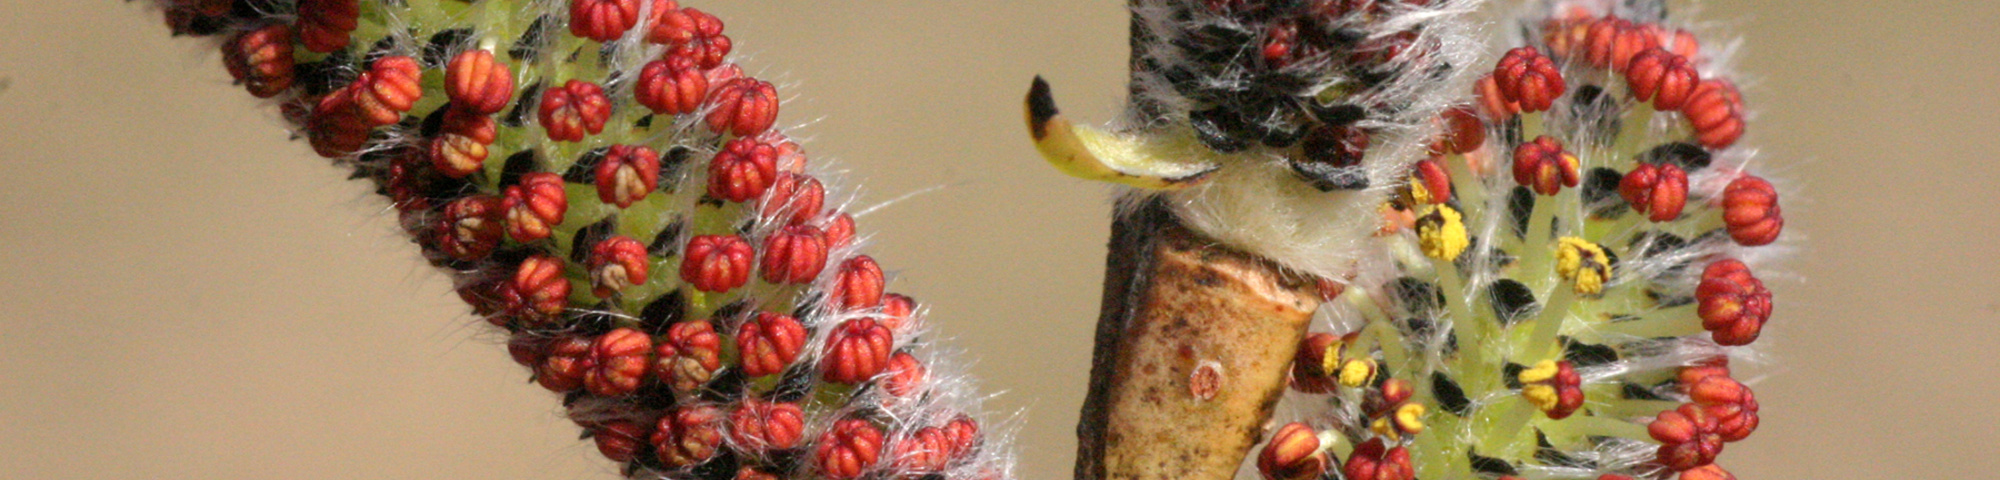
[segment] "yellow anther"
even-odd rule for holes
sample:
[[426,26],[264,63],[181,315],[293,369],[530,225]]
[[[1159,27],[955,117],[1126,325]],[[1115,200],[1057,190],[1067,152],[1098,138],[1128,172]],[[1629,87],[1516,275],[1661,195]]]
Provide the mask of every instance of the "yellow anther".
[[1348,359],[1340,365],[1338,381],[1341,385],[1348,387],[1360,387],[1369,383],[1375,375],[1376,367],[1372,359]]
[[1612,272],[1609,256],[1602,246],[1577,237],[1564,237],[1559,240],[1557,248],[1557,271],[1564,280],[1572,282],[1576,293],[1586,295],[1594,295],[1602,292],[1604,284],[1609,280]]
[[1413,203],[1419,205],[1432,203],[1432,196],[1429,190],[1425,186],[1421,176],[1411,175],[1409,182],[1410,195]]
[[1374,419],[1370,424],[1371,431],[1392,441],[1400,439],[1398,433],[1390,424],[1390,420],[1386,417]]
[[1533,384],[1522,387],[1521,393],[1524,398],[1541,410],[1546,412],[1556,408],[1560,399],[1560,395],[1555,387],[1544,384]]
[[1322,352],[1320,370],[1324,374],[1330,374],[1338,372],[1341,361],[1340,355],[1344,348],[1344,342],[1336,340],[1325,348]]
[[1426,213],[1416,222],[1420,246],[1426,255],[1436,260],[1453,261],[1469,247],[1469,236],[1460,213],[1454,208],[1444,205],[1426,207]]
[[1428,411],[1423,404],[1411,403],[1402,406],[1395,411],[1394,417],[1397,428],[1406,434],[1413,435],[1421,433],[1425,428],[1423,417]]
[[1558,374],[1559,370],[1558,364],[1552,360],[1542,360],[1531,367],[1522,371],[1517,375],[1517,379],[1523,384],[1545,382],[1552,379]]

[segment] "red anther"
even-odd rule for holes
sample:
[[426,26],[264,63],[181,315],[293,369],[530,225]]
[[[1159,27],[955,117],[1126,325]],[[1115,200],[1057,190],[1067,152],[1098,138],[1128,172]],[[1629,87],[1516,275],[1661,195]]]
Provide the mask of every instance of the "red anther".
[[709,85],[714,86],[723,84],[735,79],[743,78],[745,75],[740,66],[732,63],[726,63],[715,67],[703,70],[703,74]]
[[1522,390],[1523,396],[1553,420],[1564,419],[1576,412],[1582,405],[1586,397],[1580,386],[1581,380],[1570,361],[1564,360],[1551,362],[1545,361],[1519,374],[1519,380],[1525,384]]
[[1731,378],[1719,375],[1706,377],[1689,388],[1690,397],[1694,402],[1706,409],[1709,414],[1717,419],[1717,432],[1724,442],[1740,441],[1754,432],[1760,422],[1759,405],[1752,390]]
[[593,283],[593,294],[600,298],[608,298],[617,292],[633,285],[644,284],[649,280],[650,261],[646,246],[638,241],[622,235],[616,235],[592,245],[588,263]]
[[692,113],[698,109],[707,95],[709,84],[702,72],[696,68],[693,59],[683,56],[670,56],[651,62],[644,66],[636,82],[634,90],[635,100],[657,114],[676,115]]
[[785,219],[787,225],[797,225],[806,223],[819,215],[824,205],[825,190],[821,182],[809,175],[788,172],[778,173],[776,181],[772,184],[766,196],[762,199],[760,211],[764,218]]
[[1732,474],[1718,465],[1710,464],[1681,472],[1678,480],[1737,480]]
[[1623,475],[1613,474],[1604,474],[1597,478],[1597,480],[1636,480],[1632,477]]
[[882,304],[882,315],[878,320],[893,331],[901,331],[912,325],[916,304],[912,298],[902,294],[890,293],[884,296]]
[[1678,472],[1712,463],[1723,447],[1723,440],[1717,432],[1718,422],[1706,409],[1694,404],[1683,404],[1678,409],[1660,412],[1648,427],[1649,435],[1662,444],[1656,454],[1656,462]]
[[1721,361],[1716,364],[1706,364],[1682,367],[1676,373],[1678,388],[1684,392],[1703,379],[1710,376],[1720,375],[1726,377],[1730,375],[1730,371],[1727,365],[1727,357],[1717,357]]
[[895,397],[904,398],[909,398],[922,391],[927,381],[928,370],[915,356],[907,352],[897,352],[888,359],[887,374],[880,383],[884,391]]
[[1635,212],[1646,215],[1649,220],[1656,222],[1667,222],[1679,217],[1686,202],[1688,182],[1686,173],[1677,165],[1670,163],[1641,163],[1620,180],[1618,191]]
[[854,220],[848,213],[836,213],[828,220],[823,228],[826,234],[829,249],[841,249],[851,245],[856,231]]
[[439,135],[431,141],[429,153],[433,167],[445,176],[453,178],[463,178],[481,170],[489,154],[489,146],[497,137],[496,121],[487,116],[454,109],[443,114]]
[[1348,480],[1414,480],[1414,473],[1407,450],[1400,446],[1387,448],[1380,437],[1370,439],[1356,448],[1342,468]]
[[892,463],[899,471],[917,475],[941,472],[951,460],[950,451],[951,434],[937,427],[924,427],[898,442],[894,451]]
[[704,117],[710,130],[717,133],[727,133],[740,137],[752,136],[770,129],[774,123],[779,109],[779,100],[775,87],[770,83],[752,78],[743,77],[716,84],[707,100],[714,108]]
[[546,389],[559,393],[565,393],[582,388],[586,371],[585,358],[591,353],[593,344],[591,339],[574,336],[563,336],[550,341],[546,346],[541,357],[535,366],[535,381]]
[[732,480],[781,480],[778,476],[772,473],[760,470],[755,467],[745,466],[740,468]]
[[463,278],[454,289],[458,296],[470,306],[475,315],[485,317],[488,322],[501,327],[507,327],[513,319],[503,315],[496,315],[506,308],[504,291],[507,279],[496,276],[495,275],[469,275]]
[[1704,329],[1709,330],[1717,344],[1734,346],[1747,345],[1757,339],[1772,310],[1771,293],[1760,280],[1754,277],[1746,265],[1736,259],[1725,259],[1706,266],[1696,292],[1698,303],[1698,314],[1702,319]]
[[570,282],[563,276],[561,259],[547,255],[536,255],[525,260],[521,263],[509,284],[504,287],[503,296],[507,312],[510,316],[534,319],[542,319],[559,314],[567,307],[567,300],[570,293]]
[[358,27],[359,13],[359,0],[300,0],[296,6],[297,18],[295,26],[301,43],[310,51],[321,53],[329,53],[346,48],[351,42],[350,33]]
[[647,426],[627,421],[612,421],[594,426],[590,429],[592,438],[601,454],[614,461],[621,462],[631,461],[641,445],[645,445],[650,432],[646,431]]
[[1663,46],[1676,54],[1687,58],[1690,62],[1700,64],[1704,60],[1700,53],[1700,43],[1697,37],[1689,31],[1682,29],[1676,29],[1670,32],[1662,30],[1658,33],[1662,40]]
[[665,338],[655,348],[654,375],[674,391],[683,393],[692,392],[708,382],[721,366],[722,337],[715,332],[712,322],[705,320],[696,320],[676,323],[669,327]]
[[550,237],[552,226],[562,223],[568,207],[567,196],[560,175],[548,172],[533,172],[522,175],[518,184],[507,187],[504,207],[507,212],[507,231],[510,237],[518,242],[531,242]]
[[613,145],[607,150],[595,169],[595,181],[600,201],[626,208],[643,199],[657,188],[660,168],[660,157],[653,149],[643,146]]
[[1773,186],[1763,179],[1746,174],[1730,182],[1724,189],[1722,203],[1724,210],[1723,217],[1728,233],[1738,244],[1746,246],[1760,246],[1772,243],[1782,231],[1784,222],[1778,200],[1778,195]]
[[1451,179],[1447,170],[1434,159],[1425,159],[1416,163],[1412,172],[1416,179],[1423,184],[1427,194],[1429,204],[1445,204],[1452,195],[1452,186]]
[[776,163],[778,171],[799,174],[805,174],[806,158],[802,146],[780,132],[773,130],[769,130],[755,137],[761,143],[773,146],[777,151],[777,159]]
[[1488,119],[1497,121],[1510,118],[1521,113],[1522,109],[1519,103],[1509,98],[1507,94],[1501,90],[1495,76],[1489,75],[1481,78],[1475,85],[1474,90],[1476,104],[1482,117]]
[[586,389],[594,395],[603,396],[618,396],[632,393],[647,376],[653,346],[651,338],[637,330],[629,328],[619,328],[598,337],[592,346],[590,354],[585,360],[585,373],[584,382]]
[[1354,48],[1348,59],[1351,64],[1366,65],[1370,64],[1379,65],[1395,61],[1405,52],[1409,51],[1417,36],[1416,32],[1407,30],[1391,35],[1365,40]]
[[548,137],[556,141],[580,141],[587,135],[601,132],[611,113],[611,106],[601,87],[593,83],[577,80],[570,80],[561,87],[548,89],[543,93],[538,113],[538,118]]
[[224,65],[235,80],[244,85],[248,91],[258,98],[269,98],[284,92],[292,86],[294,79],[293,41],[290,26],[279,24],[244,32],[234,37],[222,46]]
[[514,82],[512,73],[506,63],[497,61],[490,51],[482,49],[472,49],[459,54],[450,61],[445,72],[445,90],[453,108],[483,115],[489,115],[503,111],[514,95]]
[[1330,333],[1311,332],[1302,340],[1295,355],[1290,372],[1289,384],[1293,389],[1309,393],[1330,393],[1335,391],[1337,386],[1337,372],[1329,371],[1325,368],[1325,356],[1330,353],[1337,354],[1328,350],[1339,348],[1341,344],[1340,337]]
[[702,69],[714,68],[720,65],[732,48],[732,41],[723,33],[724,25],[717,17],[693,8],[672,8],[657,10],[660,5],[656,5],[655,19],[647,36],[647,41],[669,47],[668,55],[687,57],[695,61],[696,66]]
[[1406,380],[1398,378],[1391,378],[1384,381],[1379,392],[1382,399],[1386,405],[1399,405],[1403,403],[1413,396],[1414,392],[1414,386]]
[[661,418],[651,438],[651,442],[661,463],[669,469],[684,468],[702,463],[713,457],[720,449],[723,439],[722,424],[724,416],[720,409],[709,405],[686,405],[675,408],[672,413]]
[[336,158],[350,154],[360,149],[368,140],[373,125],[356,113],[355,92],[351,86],[336,90],[320,100],[308,115],[305,122],[308,139],[315,152],[323,157]]
[[1433,152],[1441,154],[1464,154],[1479,149],[1485,142],[1485,127],[1474,108],[1468,105],[1449,108],[1441,113],[1440,118],[1443,128],[1442,134],[1432,148]]
[[233,4],[231,0],[172,0],[169,8],[183,8],[205,16],[220,16],[228,14]]
[[1595,20],[1590,18],[1588,13],[1576,16],[1562,16],[1546,20],[1543,25],[1543,38],[1554,56],[1564,58],[1573,58],[1572,53],[1579,53],[1577,49],[1585,45],[1589,30]]
[[774,146],[760,142],[751,137],[739,137],[729,142],[710,160],[707,192],[711,197],[734,202],[746,202],[760,197],[773,183],[777,174],[776,162],[778,152]]
[[681,278],[699,290],[706,292],[725,292],[742,286],[748,281],[755,254],[753,247],[741,238],[734,235],[702,235],[691,238],[684,251],[685,256],[681,270]]
[[569,12],[570,16],[569,24],[572,35],[602,42],[608,42],[616,39],[637,24],[640,4],[638,0],[571,0]]
[[1562,144],[1553,137],[1542,135],[1530,142],[1521,144],[1514,152],[1513,176],[1517,183],[1543,195],[1555,195],[1564,187],[1575,187],[1579,184],[1578,159],[1574,154],[1567,152]]
[[951,436],[951,447],[949,455],[953,458],[964,458],[969,456],[977,450],[981,442],[979,422],[968,416],[960,414],[941,428]]
[[860,477],[862,473],[876,464],[880,456],[884,440],[882,431],[865,420],[849,418],[840,420],[819,438],[814,454],[813,463],[824,477],[836,480],[848,480]]
[[1681,110],[1696,133],[1698,142],[1711,149],[1720,150],[1734,144],[1741,136],[1745,128],[1742,98],[1732,83],[1718,79],[1702,80]]
[[[1340,296],[1347,288],[1348,284],[1333,279],[1322,277],[1314,278],[1315,288],[1322,301],[1330,301]],[[1353,281],[1350,277],[1347,281]]]
[[834,329],[827,338],[825,355],[822,360],[823,379],[830,382],[848,384],[860,384],[883,372],[887,368],[894,341],[892,332],[871,318],[858,318],[845,321]]
[[1285,21],[1273,23],[1266,31],[1263,45],[1260,52],[1266,66],[1273,68],[1282,68],[1290,64],[1293,59],[1293,52],[1298,46],[1298,27],[1295,22]]
[[1584,42],[1586,48],[1585,59],[1594,67],[1622,73],[1627,71],[1627,67],[1633,56],[1644,50],[1658,46],[1659,42],[1657,36],[1648,34],[1645,30],[1635,27],[1630,21],[1612,16],[1606,16],[1593,22],[1588,26]]
[[741,372],[748,377],[759,377],[780,373],[789,367],[799,356],[807,339],[807,333],[801,323],[789,316],[768,312],[758,312],[754,317],[740,326],[735,338],[741,360]]
[[817,228],[807,225],[792,225],[772,234],[766,238],[761,261],[760,276],[765,282],[775,284],[810,284],[824,268],[827,260],[827,248],[824,233]]
[[1328,459],[1315,432],[1304,423],[1293,422],[1280,427],[1271,437],[1257,458],[1257,469],[1265,480],[1305,480],[1319,477],[1328,468]]
[[460,260],[475,260],[486,257],[498,246],[505,226],[504,220],[503,199],[497,196],[485,195],[472,195],[455,200],[444,207],[437,230],[437,248],[452,258]]
[[797,404],[786,402],[769,402],[754,398],[747,398],[730,413],[730,434],[734,445],[751,453],[763,453],[768,451],[789,449],[797,445],[804,435],[805,423],[804,414]]
[[400,121],[402,114],[409,111],[422,96],[421,67],[415,59],[407,56],[388,56],[376,60],[367,72],[362,73],[349,88],[354,90],[354,107],[358,115],[375,126],[391,125]]
[[544,354],[543,350],[547,348],[550,342],[548,338],[538,335],[526,333],[517,333],[509,339],[507,348],[511,358],[518,364],[532,368],[536,366],[542,361]]
[[878,264],[870,256],[860,255],[851,258],[841,264],[834,284],[829,295],[830,299],[842,309],[853,309],[870,308],[879,305],[884,291],[884,275]]
[[1630,68],[1625,71],[1625,78],[1634,97],[1641,101],[1651,101],[1656,111],[1673,111],[1682,108],[1701,80],[1698,72],[1687,58],[1658,47],[1642,51],[1631,59]]
[[1566,86],[1559,70],[1553,61],[1532,47],[1520,47],[1511,50],[1499,61],[1493,75],[1499,90],[1509,100],[1518,103],[1522,112],[1537,112],[1549,109],[1555,100],[1565,93]]

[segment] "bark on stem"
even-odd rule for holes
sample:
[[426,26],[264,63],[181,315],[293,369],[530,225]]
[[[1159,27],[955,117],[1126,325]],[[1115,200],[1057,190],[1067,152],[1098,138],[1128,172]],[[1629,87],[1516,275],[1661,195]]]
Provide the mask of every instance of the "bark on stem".
[[[1285,273],[1273,262],[1219,245],[1181,226],[1161,202],[1148,200],[1114,223],[1089,390],[1079,427],[1079,452],[1075,478],[1091,480],[1217,480],[1231,478],[1260,434],[1285,386],[1287,367],[1320,300],[1311,282]],[[1217,370],[1198,372],[1205,364]]]

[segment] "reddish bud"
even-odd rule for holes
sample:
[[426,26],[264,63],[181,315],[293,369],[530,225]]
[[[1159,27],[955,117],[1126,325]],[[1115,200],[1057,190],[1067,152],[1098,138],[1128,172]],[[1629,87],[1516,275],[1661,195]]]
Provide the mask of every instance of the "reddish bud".
[[1704,270],[1701,281],[1696,290],[1696,297],[1699,303],[1698,311],[1705,329],[1710,331],[1717,344],[1736,346],[1746,345],[1757,339],[1772,310],[1771,293],[1760,280],[1753,276],[1746,265],[1735,259],[1725,259],[1711,264]]
[[543,92],[537,118],[551,140],[576,142],[581,140],[587,135],[601,132],[611,113],[611,106],[601,87],[593,83],[577,80],[570,80],[561,87],[548,89]]
[[1619,193],[1630,205],[1635,212],[1646,215],[1649,220],[1656,222],[1667,222],[1679,217],[1686,202],[1688,182],[1686,173],[1677,165],[1670,163],[1641,163],[1630,172],[1623,176],[1618,188]]
[[450,61],[445,70],[445,89],[453,108],[483,115],[490,115],[504,110],[514,94],[513,74],[505,63],[497,61],[491,51],[481,49],[472,49],[459,54]]
[[1290,64],[1294,57],[1292,53],[1298,45],[1298,25],[1294,22],[1285,21],[1272,24],[1266,31],[1263,45],[1260,50],[1261,56],[1267,66],[1274,68],[1281,68]]
[[1514,152],[1513,176],[1516,182],[1542,195],[1555,195],[1564,187],[1576,187],[1580,181],[1577,157],[1564,149],[1563,145],[1553,137],[1542,135],[1530,142],[1521,144]]
[[431,140],[429,152],[432,166],[443,175],[453,178],[463,178],[484,169],[484,162],[489,155],[489,146],[497,137],[496,122],[488,116],[457,110],[450,110],[444,114],[439,135]]
[[543,360],[544,351],[550,343],[548,338],[530,333],[517,333],[510,338],[507,347],[510,357],[518,364],[532,368],[536,366]]
[[823,228],[826,234],[829,249],[840,249],[851,245],[856,231],[853,218],[845,213],[836,213],[828,220]]
[[807,338],[807,333],[801,323],[789,316],[768,312],[759,312],[740,327],[736,335],[737,346],[741,357],[741,369],[746,377],[759,377],[783,372],[801,353]]
[[1494,76],[1498,89],[1508,101],[1517,102],[1523,112],[1537,112],[1549,109],[1555,100],[1565,93],[1566,86],[1559,70],[1551,60],[1532,47],[1520,47],[1508,51],[1495,67]]
[[848,384],[860,384],[883,372],[887,368],[893,345],[893,333],[871,318],[857,318],[845,321],[834,329],[827,338],[826,352],[822,362],[823,378],[830,382]]
[[880,383],[884,391],[895,397],[904,398],[909,398],[921,392],[927,380],[927,368],[913,355],[907,352],[897,352],[888,359],[887,374]]
[[901,294],[891,293],[885,295],[882,304],[882,315],[879,319],[884,325],[894,331],[901,331],[913,324],[916,303],[912,298]]
[[750,397],[741,403],[730,413],[730,434],[735,445],[752,453],[761,453],[792,448],[798,444],[804,434],[805,424],[804,414],[797,404],[786,402],[769,402]]
[[707,101],[714,106],[704,119],[712,132],[727,133],[740,137],[752,136],[770,129],[774,123],[779,109],[779,101],[775,87],[769,83],[752,78],[744,77],[717,84]]
[[349,34],[358,27],[359,13],[358,0],[300,0],[296,6],[297,18],[295,25],[299,35],[299,41],[310,51],[321,53],[329,53],[346,48],[351,41]]
[[668,469],[685,468],[705,462],[714,456],[721,446],[723,438],[722,428],[723,414],[718,408],[708,405],[684,405],[674,409],[672,413],[661,418],[651,440],[660,461]]
[[1759,246],[1771,244],[1783,230],[1784,221],[1778,201],[1778,195],[1773,186],[1763,179],[1746,174],[1730,182],[1724,189],[1722,203],[1724,210],[1723,217],[1728,233],[1738,244],[1746,246]]
[[519,265],[513,278],[503,291],[506,310],[511,316],[533,319],[542,319],[559,314],[567,307],[570,285],[562,270],[563,260],[547,255],[536,255],[525,260]]
[[1311,332],[1301,341],[1292,363],[1289,383],[1292,388],[1303,392],[1324,394],[1334,392],[1338,385],[1336,372],[1329,371],[1325,368],[1327,355],[1331,354],[1337,357],[1341,342],[1340,337],[1330,333]]
[[1698,72],[1686,57],[1656,47],[1644,51],[1632,58],[1629,69],[1624,74],[1633,97],[1641,101],[1652,101],[1656,111],[1674,111],[1683,107],[1701,81]]
[[666,338],[656,346],[654,373],[664,383],[677,392],[691,392],[706,384],[721,366],[721,336],[716,333],[711,322],[707,320],[696,320],[676,323],[669,327]]
[[601,42],[608,42],[616,39],[635,26],[638,20],[640,4],[638,0],[570,0],[570,30],[573,36],[592,39]]
[[359,150],[367,141],[374,124],[359,114],[355,99],[355,91],[351,86],[339,89],[320,99],[305,119],[305,128],[310,143],[316,153],[324,157],[335,158],[347,155]]
[[647,36],[647,41],[669,47],[668,55],[691,58],[699,69],[709,69],[719,66],[732,48],[732,42],[723,32],[725,24],[716,17],[694,8],[670,8],[653,12],[655,17]]
[[780,173],[761,203],[761,212],[764,218],[784,219],[788,225],[804,224],[818,216],[824,207],[825,190],[820,181],[810,175],[788,172]]
[[1641,51],[1658,46],[1658,38],[1634,26],[1630,21],[1612,16],[1606,16],[1591,23],[1587,28],[1584,44],[1586,51],[1585,59],[1594,67],[1602,69],[1609,69],[1615,72],[1626,72],[1630,61]]
[[777,148],[748,137],[741,137],[728,142],[712,159],[709,167],[708,194],[713,197],[731,202],[745,202],[755,199],[764,194],[776,179]]
[[562,222],[568,208],[567,195],[560,175],[548,172],[535,172],[522,175],[518,184],[507,187],[505,204],[508,235],[518,242],[530,242],[548,238],[552,227]]
[[1581,407],[1586,397],[1580,387],[1581,380],[1570,361],[1551,361],[1545,360],[1518,374],[1518,379],[1524,384],[1521,391],[1524,398],[1533,404],[1552,420],[1561,420],[1571,415]]
[[692,238],[686,247],[680,277],[699,290],[707,292],[725,292],[744,285],[748,280],[754,256],[754,249],[740,237],[733,235],[703,235]]
[[911,476],[941,472],[952,459],[949,455],[951,435],[938,427],[924,427],[898,442],[894,451],[893,463],[898,470],[906,472]]
[[1689,387],[1690,398],[1718,420],[1716,430],[1724,442],[1740,441],[1754,432],[1760,422],[1758,411],[1760,407],[1751,389],[1728,376],[1717,375],[1706,377]]
[[1681,472],[1678,480],[1737,480],[1732,474],[1718,465],[1710,464]]
[[1522,109],[1518,102],[1514,101],[1502,90],[1494,76],[1490,75],[1480,79],[1474,86],[1474,93],[1477,106],[1482,117],[1496,121],[1510,118],[1521,113]]
[[871,257],[864,255],[859,255],[849,259],[841,264],[834,284],[829,293],[830,300],[842,309],[853,309],[870,308],[879,305],[884,291],[884,275],[878,264]]
[[646,376],[650,361],[649,357],[653,347],[651,339],[646,334],[630,328],[619,328],[600,336],[593,344],[590,354],[585,360],[586,369],[584,383],[587,390],[597,396],[617,396],[632,393]]
[[1744,105],[1740,95],[1733,84],[1723,80],[1711,79],[1703,81],[1696,87],[1681,111],[1695,131],[1697,140],[1707,148],[1719,150],[1728,147],[1740,138],[1745,128],[1743,113]]
[[942,430],[950,434],[951,442],[950,457],[955,458],[964,458],[973,454],[978,448],[981,442],[979,423],[971,417],[961,414],[943,426]]
[[1280,427],[1271,437],[1257,458],[1257,469],[1265,480],[1304,480],[1316,478],[1324,472],[1328,465],[1328,457],[1321,448],[1317,434],[1306,424],[1295,422]]
[[616,235],[592,245],[588,263],[593,281],[593,294],[601,298],[607,298],[629,286],[646,283],[649,279],[650,259],[645,245],[633,239],[620,235]]
[[746,466],[740,468],[732,480],[781,480],[778,476],[772,473],[760,470],[755,467]]
[[422,96],[421,67],[415,59],[407,56],[387,56],[377,60],[348,87],[354,91],[354,107],[358,115],[375,126],[391,125],[400,121],[402,114],[409,111]]
[[1472,106],[1460,106],[1446,109],[1441,113],[1440,121],[1443,127],[1443,132],[1431,149],[1440,154],[1464,154],[1477,150],[1485,143],[1485,126]]
[[614,461],[627,462],[633,459],[640,446],[644,445],[649,432],[645,430],[646,426],[626,421],[612,421],[590,428],[591,436],[601,454]]
[[1372,438],[1356,448],[1342,468],[1348,480],[1414,480],[1414,473],[1407,450],[1400,446],[1387,448],[1381,438]]
[[1723,447],[1723,441],[1716,432],[1717,420],[1704,409],[1694,404],[1683,404],[1680,408],[1661,412],[1648,426],[1649,435],[1662,444],[1656,455],[1656,462],[1678,472],[1712,463]]
[[765,282],[776,284],[810,284],[824,268],[827,258],[827,248],[824,234],[817,228],[807,225],[792,225],[775,232],[766,238],[761,262],[760,275]]
[[1731,375],[1726,357],[1716,357],[1716,361],[1699,364],[1680,368],[1676,374],[1676,381],[1683,392],[1702,379],[1707,377],[1716,375],[1727,376]]
[[1452,185],[1450,176],[1447,170],[1434,159],[1425,159],[1416,163],[1412,172],[1415,180],[1423,186],[1426,194],[1424,200],[1431,204],[1446,204],[1452,195]]
[[591,353],[593,342],[587,338],[572,336],[563,336],[549,342],[535,367],[535,381],[549,390],[559,393],[566,393],[582,387],[586,370],[585,358]]
[[501,197],[486,195],[475,195],[461,198],[446,205],[440,217],[440,224],[437,229],[437,248],[453,258],[461,260],[473,260],[484,258],[498,246],[504,226]]
[[659,156],[652,148],[641,146],[615,145],[609,148],[595,168],[595,179],[600,201],[623,208],[629,207],[657,189],[660,166]]
[[851,480],[859,477],[878,461],[883,444],[883,432],[866,420],[849,418],[839,421],[819,438],[813,459],[814,465],[824,477],[836,480]]
[[692,113],[697,110],[707,95],[709,84],[706,78],[696,67],[692,59],[682,56],[670,56],[651,62],[643,67],[634,87],[635,100],[657,114],[678,115]]
[[269,98],[284,92],[292,86],[294,79],[294,67],[292,34],[289,26],[278,24],[240,33],[222,46],[224,65],[235,80],[244,85],[248,91],[258,98]]

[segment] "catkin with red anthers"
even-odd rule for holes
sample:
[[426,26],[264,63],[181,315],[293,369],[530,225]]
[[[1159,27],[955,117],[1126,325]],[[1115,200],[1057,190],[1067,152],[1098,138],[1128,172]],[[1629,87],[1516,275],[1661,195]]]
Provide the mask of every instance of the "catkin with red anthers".
[[885,291],[889,280],[871,258],[857,254],[854,217],[843,211],[853,193],[821,179],[832,167],[809,156],[780,123],[778,87],[736,65],[722,19],[671,0],[460,1],[449,0],[160,0],[175,33],[219,36],[224,65],[250,94],[278,101],[316,152],[377,183],[430,261],[450,274],[474,312],[509,335],[508,352],[540,386],[561,395],[570,416],[603,454],[632,478],[919,478],[1007,478],[1012,452],[980,433],[977,397],[921,336],[928,327],[915,300]]

